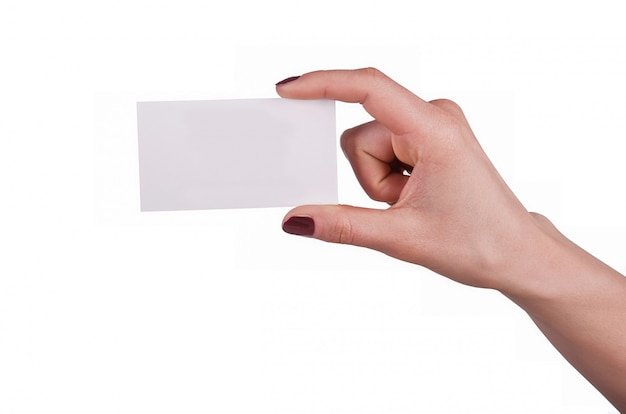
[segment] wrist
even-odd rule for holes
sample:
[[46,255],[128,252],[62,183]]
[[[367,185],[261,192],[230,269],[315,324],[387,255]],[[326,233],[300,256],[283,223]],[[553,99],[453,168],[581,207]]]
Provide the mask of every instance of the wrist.
[[567,293],[568,279],[571,275],[570,270],[573,265],[574,269],[580,265],[576,263],[585,252],[581,250],[558,231],[554,225],[545,216],[535,213],[528,213],[524,225],[520,226],[519,235],[510,247],[495,260],[493,272],[496,282],[494,288],[517,303],[524,302],[541,302],[553,300]]
[[626,281],[623,276],[581,248],[566,237],[544,216],[534,213],[529,213],[533,224],[524,238],[527,242],[520,244],[519,253],[509,258],[508,263],[500,263],[500,271],[504,281],[497,289],[530,313],[548,307],[567,305],[585,306],[598,298],[611,299],[615,294],[615,286],[623,287]]

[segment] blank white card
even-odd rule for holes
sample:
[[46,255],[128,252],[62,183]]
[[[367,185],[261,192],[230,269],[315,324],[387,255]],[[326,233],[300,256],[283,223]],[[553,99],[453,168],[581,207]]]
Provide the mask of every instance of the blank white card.
[[292,100],[278,98],[200,101],[137,102],[141,211],[229,208],[281,207],[303,204],[337,203],[337,178],[335,126],[335,103],[329,100]]

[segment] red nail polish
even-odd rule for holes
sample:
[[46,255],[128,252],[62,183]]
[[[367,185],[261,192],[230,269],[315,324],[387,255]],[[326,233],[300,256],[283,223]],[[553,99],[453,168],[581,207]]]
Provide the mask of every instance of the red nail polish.
[[284,222],[282,227],[284,232],[291,234],[303,236],[312,236],[314,232],[315,228],[314,220],[310,217],[302,216],[291,216],[288,220]]
[[283,85],[290,82],[295,80],[299,78],[301,76],[293,76],[282,80],[280,82],[276,83],[276,86]]

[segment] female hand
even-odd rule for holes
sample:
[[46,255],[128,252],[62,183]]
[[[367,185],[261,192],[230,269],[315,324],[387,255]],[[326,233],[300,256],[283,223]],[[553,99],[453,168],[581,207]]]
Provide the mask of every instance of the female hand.
[[[348,130],[341,136],[341,145],[360,183],[370,197],[391,204],[387,210],[380,210],[334,205],[300,206],[290,211],[283,222],[284,231],[333,242],[357,245],[378,250],[396,258],[421,265],[464,284],[497,289],[521,306],[562,354],[621,411],[626,409],[626,278],[569,241],[543,216],[527,212],[501,178],[481,148],[460,108],[449,100],[424,101],[375,69],[363,69],[352,71],[323,71],[313,72],[277,85],[279,95],[286,98],[307,99],[323,98],[361,103],[375,120]],[[403,169],[411,171],[410,176],[404,174]]]
[[[449,100],[424,101],[374,68],[351,71],[316,71],[277,85],[277,93],[284,98],[307,99],[325,98],[361,104],[376,120],[345,131],[341,138],[341,146],[363,188],[372,199],[389,203],[391,207],[387,211],[335,205],[329,206],[312,205],[297,207],[288,213],[283,225],[285,231],[333,242],[357,245],[375,249],[402,260],[422,265],[462,283],[475,286],[508,289],[515,288],[515,275],[502,271],[526,250],[536,249],[537,222],[524,208],[501,178],[479,145],[461,109]],[[403,173],[403,169],[411,170],[410,176]]]

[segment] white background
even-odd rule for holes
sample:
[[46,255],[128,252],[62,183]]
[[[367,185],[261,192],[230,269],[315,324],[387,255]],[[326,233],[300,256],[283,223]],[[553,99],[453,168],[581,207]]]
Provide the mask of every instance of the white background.
[[[110,1],[104,2],[2,0],[0,10],[0,413],[613,413],[611,406],[560,357],[523,313],[498,293],[461,286],[416,266],[398,262],[376,252],[285,235],[279,227],[286,209],[139,213],[135,104],[136,100],[274,97],[274,82],[314,69],[376,66],[427,100],[446,96],[461,104],[485,150],[527,208],[547,214],[568,236],[622,272],[626,271],[625,162],[626,29],[619,1],[574,2],[420,1],[416,2],[326,1]],[[345,160],[339,155],[340,202],[374,207],[359,188]],[[359,106],[338,104],[338,131],[370,119]]]

